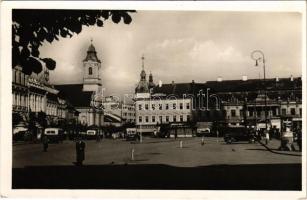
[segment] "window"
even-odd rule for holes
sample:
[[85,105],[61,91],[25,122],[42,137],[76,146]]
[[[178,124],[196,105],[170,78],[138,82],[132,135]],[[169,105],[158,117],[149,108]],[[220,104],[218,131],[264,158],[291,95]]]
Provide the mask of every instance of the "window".
[[173,103],[173,109],[176,109],[176,103]]
[[166,111],[167,110],[169,109],[169,105],[167,103],[165,106]]
[[155,116],[152,116],[152,122],[155,122]]
[[142,116],[139,116],[139,122],[142,122]]
[[291,111],[291,115],[296,115],[296,113],[295,108],[291,108],[290,113]]
[[173,118],[173,122],[176,122],[176,116],[174,114]]
[[152,104],[152,110],[155,110],[155,104]]
[[15,70],[13,68],[12,72],[13,82],[15,82]]
[[142,110],[142,106],[143,105],[139,104],[139,110]]
[[92,67],[89,67],[88,70],[88,74],[91,75],[92,75]]
[[236,116],[236,110],[233,110],[232,108],[231,112],[231,116],[234,117]]
[[186,109],[190,109],[190,104],[188,103],[186,103]]
[[180,122],[183,122],[183,115],[180,115]]
[[169,116],[166,116],[166,122],[169,122]]
[[159,120],[161,124],[162,121],[162,116],[159,116]]
[[148,110],[149,106],[148,104],[145,104],[145,110]]
[[284,107],[282,110],[282,115],[286,115],[286,109]]
[[162,110],[162,104],[159,104],[159,110]]
[[276,109],[272,109],[272,115],[275,116],[276,116],[277,112],[276,114]]
[[181,111],[183,108],[183,103],[179,103],[181,104],[179,106]]
[[243,115],[243,111],[244,110],[240,109],[240,117],[244,116]]
[[189,123],[190,119],[190,115],[187,115],[187,120]]
[[299,108],[299,113],[301,117],[302,115],[302,108]]
[[147,116],[145,116],[145,122],[148,123],[149,121],[149,117]]

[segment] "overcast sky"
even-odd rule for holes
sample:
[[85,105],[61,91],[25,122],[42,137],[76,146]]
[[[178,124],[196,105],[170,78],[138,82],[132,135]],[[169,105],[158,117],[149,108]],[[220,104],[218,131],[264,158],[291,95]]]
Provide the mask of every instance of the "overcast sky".
[[133,22],[129,25],[121,24],[115,24],[108,20],[102,28],[94,27],[84,27],[81,33],[70,38],[63,38],[50,44],[46,43],[40,48],[42,57],[50,57],[56,60],[57,66],[55,70],[50,72],[51,82],[56,84],[69,83],[82,83],[82,73],[83,69],[82,60],[86,57],[86,52],[92,38],[99,58],[102,62],[102,82],[107,94],[133,92],[138,81],[141,68],[141,55],[145,55],[145,69],[148,75],[151,70],[156,84],[160,79],[164,83],[169,83],[173,80],[177,82],[203,82],[215,79],[220,75],[224,79],[241,79],[243,75],[247,75],[249,79],[263,77],[262,67],[254,67],[255,63],[250,56],[252,51],[258,49],[262,50],[266,56],[267,77],[280,77],[301,76],[301,51],[302,45],[301,34],[301,15],[297,13],[280,13],[240,12],[210,12],[172,11],[168,12],[156,11],[139,11],[132,15]]

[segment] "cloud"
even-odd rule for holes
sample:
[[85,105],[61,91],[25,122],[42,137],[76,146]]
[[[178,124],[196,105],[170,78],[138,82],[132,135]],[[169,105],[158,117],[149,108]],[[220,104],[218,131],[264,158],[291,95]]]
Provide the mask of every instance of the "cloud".
[[51,83],[60,84],[65,84],[80,83],[82,82],[83,74],[83,67],[79,66],[77,66],[67,61],[61,59],[57,59],[57,66],[55,70],[50,71],[50,81]]

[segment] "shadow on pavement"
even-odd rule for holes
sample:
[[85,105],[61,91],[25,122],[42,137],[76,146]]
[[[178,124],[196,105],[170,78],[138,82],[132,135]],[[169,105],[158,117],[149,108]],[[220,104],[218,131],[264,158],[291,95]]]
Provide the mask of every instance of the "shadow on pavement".
[[299,157],[303,156],[299,154],[295,154],[284,152],[285,151],[280,151],[277,149],[272,149],[270,148],[266,145],[260,141],[258,141],[262,146],[266,148],[266,150],[271,152],[272,153],[282,155],[295,156]]
[[138,164],[130,164],[126,163],[125,165],[95,165],[73,166],[31,166],[23,168],[13,168],[12,185],[13,189],[160,189],[213,190],[301,190],[301,164],[263,164],[241,165],[217,165],[194,167],[179,167],[157,164],[148,165]]

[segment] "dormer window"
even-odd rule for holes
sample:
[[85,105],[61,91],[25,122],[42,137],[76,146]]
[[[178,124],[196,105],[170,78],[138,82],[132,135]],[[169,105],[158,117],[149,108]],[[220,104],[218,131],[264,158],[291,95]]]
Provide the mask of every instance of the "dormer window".
[[88,72],[89,75],[92,75],[92,67],[89,67]]

